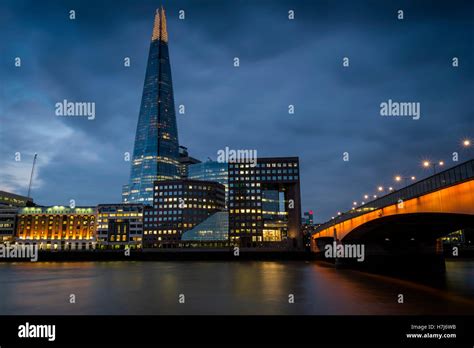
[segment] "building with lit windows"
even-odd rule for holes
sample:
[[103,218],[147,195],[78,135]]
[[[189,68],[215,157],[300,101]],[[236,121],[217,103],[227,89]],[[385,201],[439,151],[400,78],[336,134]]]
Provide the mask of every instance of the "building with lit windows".
[[122,200],[126,203],[141,203],[151,205],[153,201],[153,183],[158,180],[178,179],[180,166],[179,159],[178,137],[173,90],[168,43],[168,36],[165,12],[163,8],[156,11],[148,58],[139,116],[136,132],[129,183],[122,188]]
[[137,249],[142,247],[143,230],[143,204],[100,204],[97,208],[97,223],[96,238],[99,249],[122,249],[126,248],[133,249]]
[[217,182],[224,185],[226,193],[226,205],[228,201],[228,163],[223,163],[215,161],[208,160],[208,161],[196,164],[190,165],[188,168],[188,179],[210,181]]
[[34,206],[33,199],[29,197],[19,195],[11,193],[10,192],[0,191],[0,209],[8,207],[27,207]]
[[232,244],[244,247],[302,248],[302,236],[300,226],[301,218],[299,157],[284,157],[282,158],[258,158],[256,165],[241,163],[229,163],[229,237]]
[[10,192],[0,191],[0,243],[5,242],[12,242],[14,238],[16,229],[17,218],[17,214],[19,210],[23,207],[30,207],[34,206],[33,200],[31,198],[11,193]]
[[155,181],[154,189],[154,198],[153,207],[145,207],[144,212],[144,225],[143,244],[145,248],[174,248],[178,247],[183,233],[188,230],[191,229],[215,213],[221,211],[225,208],[225,189],[223,185],[213,182],[185,179],[183,180]]
[[37,244],[40,250],[85,250],[95,248],[96,212],[95,207],[78,207],[72,208],[61,206],[56,206],[52,207],[26,207],[19,210],[18,215],[18,220],[15,238],[19,244],[23,244],[32,245]]

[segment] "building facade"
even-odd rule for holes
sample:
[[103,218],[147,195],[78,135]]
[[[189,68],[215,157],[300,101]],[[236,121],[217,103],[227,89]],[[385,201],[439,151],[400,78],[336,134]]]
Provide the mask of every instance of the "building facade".
[[208,161],[196,164],[190,165],[188,168],[188,179],[198,180],[209,181],[217,182],[221,184],[225,187],[226,197],[226,207],[228,202],[228,163],[223,163],[215,161],[208,160]]
[[167,180],[179,178],[179,146],[172,81],[168,42],[168,36],[165,12],[162,7],[156,12],[147,66],[133,153],[130,178],[128,185],[125,185],[122,191],[122,201],[128,203],[140,203],[152,205],[153,200],[153,183],[158,180]]
[[143,204],[100,204],[97,208],[97,225],[96,236],[98,248],[103,249],[137,249],[142,248],[143,228]]
[[229,226],[229,216],[228,211],[221,211],[213,214],[205,220],[189,230],[188,230],[182,234],[181,243],[181,247],[206,247],[204,248],[213,247],[225,247],[230,245],[228,236]]
[[5,242],[12,242],[14,239],[16,229],[17,219],[17,215],[19,210],[24,207],[31,207],[35,205],[32,199],[28,197],[19,195],[4,191],[0,191],[0,243]]
[[185,179],[183,180],[155,181],[154,189],[154,198],[153,207],[145,207],[144,212],[144,226],[143,243],[145,248],[174,248],[179,247],[182,233],[194,227],[215,213],[223,210],[225,206],[225,190],[224,186],[218,183]]
[[56,206],[52,207],[27,207],[23,208],[18,211],[18,219],[15,240],[20,244],[38,245],[39,249],[46,250],[85,250],[95,248],[96,244],[95,238],[96,222],[96,211],[95,207],[80,207],[72,208],[61,206]]
[[29,207],[34,206],[33,199],[29,197],[19,195],[4,191],[0,191],[0,210],[1,208],[12,207]]
[[258,158],[256,165],[241,163],[229,163],[229,234],[230,242],[241,247],[273,247],[295,249],[301,249],[303,245],[300,225],[301,217],[299,164],[298,157],[287,157],[283,158]]

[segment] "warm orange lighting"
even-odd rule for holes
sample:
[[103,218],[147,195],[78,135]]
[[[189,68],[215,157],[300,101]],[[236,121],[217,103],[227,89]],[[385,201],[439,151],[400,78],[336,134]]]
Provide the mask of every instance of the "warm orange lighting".
[[424,161],[423,164],[424,167],[429,167],[430,166],[430,162],[428,161]]
[[399,182],[400,180],[401,182],[401,176],[396,176],[395,179],[395,181]]
[[445,165],[444,164],[444,161],[440,161],[439,164],[441,166]]
[[411,180],[416,180],[416,178],[417,177],[413,176],[412,175]]
[[383,187],[381,186],[379,186],[378,189],[378,191],[383,191]]
[[463,146],[467,147],[471,145],[471,143],[469,139],[465,139],[464,141],[463,139]]
[[334,236],[334,231],[337,230],[337,238],[341,240],[352,231],[360,226],[369,222],[380,218],[382,210],[385,217],[401,214],[436,213],[445,214],[449,213],[466,214],[474,215],[474,179],[466,182],[459,183],[453,186],[449,186],[436,191],[421,195],[421,196],[404,201],[404,208],[400,209],[397,203],[378,209],[368,212],[362,215],[351,218],[352,219],[342,221],[332,226],[316,232],[312,237],[313,240],[322,237],[330,237]]
[[164,42],[168,42],[168,37],[165,12],[163,7],[160,8],[162,9],[157,9],[156,11],[153,30],[152,39],[152,41],[156,40],[160,40]]

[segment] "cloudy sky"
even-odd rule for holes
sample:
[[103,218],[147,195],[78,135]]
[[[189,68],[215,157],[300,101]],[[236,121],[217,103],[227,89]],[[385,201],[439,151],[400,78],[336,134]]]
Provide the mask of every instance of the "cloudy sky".
[[[314,209],[316,221],[324,221],[340,210],[346,210],[365,193],[375,193],[377,185],[392,186],[394,174],[425,176],[429,174],[419,166],[422,159],[443,160],[453,166],[452,153],[458,150],[461,161],[473,156],[473,150],[461,150],[461,139],[474,137],[474,24],[474,5],[468,1],[315,1],[211,1],[163,1],[167,12],[170,50],[176,105],[185,104],[186,115],[177,115],[180,144],[188,147],[193,156],[204,160],[226,146],[236,149],[257,149],[259,156],[300,156],[303,210]],[[33,154],[39,153],[32,194],[37,204],[66,204],[73,198],[78,206],[120,201],[121,186],[129,180],[130,163],[123,160],[124,152],[132,151],[155,9],[163,2],[157,1],[37,1],[3,0],[0,6],[0,189],[26,195]],[[96,103],[96,119],[56,117],[54,104],[64,100]],[[422,115],[418,121],[407,117],[381,117],[379,104],[389,99],[401,102],[420,102]],[[123,67],[124,57],[131,57],[131,68]],[[69,10],[76,10],[76,20],[69,20]],[[452,67],[452,57],[459,57],[459,67]],[[240,68],[233,67],[234,56],[240,58]],[[404,20],[397,20],[398,9],[404,10]],[[180,9],[185,10],[185,20],[177,18]],[[289,20],[287,12],[295,10],[295,20]],[[295,114],[288,114],[289,104],[295,105]],[[343,57],[349,57],[349,67],[343,67]],[[15,57],[21,58],[21,67],[15,67]],[[343,152],[349,152],[349,161],[343,161]]]

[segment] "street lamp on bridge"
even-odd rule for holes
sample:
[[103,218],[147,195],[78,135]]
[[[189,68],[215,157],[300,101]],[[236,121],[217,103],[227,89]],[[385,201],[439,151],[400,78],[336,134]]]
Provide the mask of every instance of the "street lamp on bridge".
[[437,165],[442,166],[444,166],[444,161],[434,162],[431,163],[430,161],[426,160],[422,162],[423,166],[423,167],[427,168],[429,167],[433,167],[433,174],[436,174],[436,167]]
[[396,182],[401,182],[403,179],[405,184],[404,187],[408,186],[408,180],[415,181],[416,179],[416,177],[414,176],[404,176],[396,175],[394,179],[395,179]]

